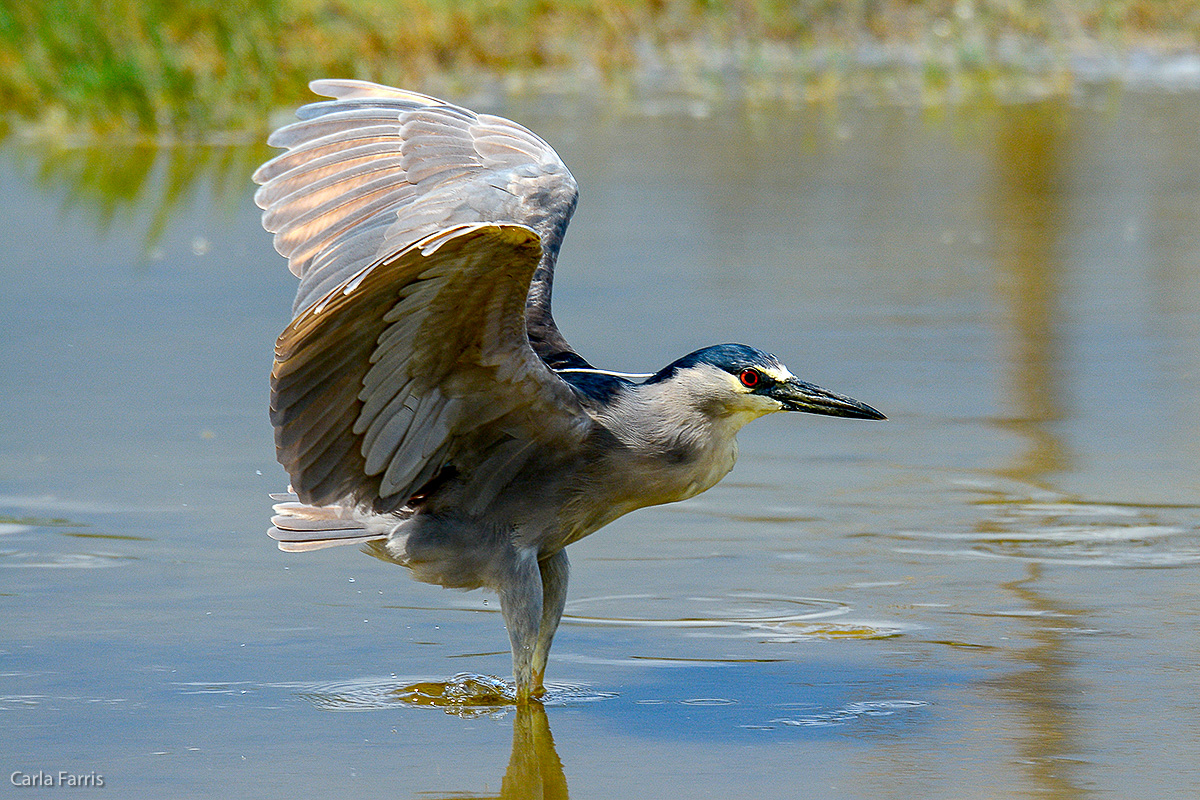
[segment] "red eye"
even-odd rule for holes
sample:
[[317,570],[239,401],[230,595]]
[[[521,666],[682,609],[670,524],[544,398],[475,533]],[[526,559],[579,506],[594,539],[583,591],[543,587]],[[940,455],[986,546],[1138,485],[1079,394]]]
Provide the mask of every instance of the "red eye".
[[748,388],[754,388],[761,382],[761,374],[757,370],[750,368],[742,370],[739,377],[742,385]]

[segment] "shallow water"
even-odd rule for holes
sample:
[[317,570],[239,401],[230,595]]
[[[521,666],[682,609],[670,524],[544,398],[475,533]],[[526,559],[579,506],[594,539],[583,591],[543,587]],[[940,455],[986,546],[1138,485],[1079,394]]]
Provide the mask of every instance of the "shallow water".
[[259,227],[247,175],[264,150],[58,151],[9,141],[0,151],[0,210],[7,219],[0,299],[0,765],[7,773],[99,775],[112,796],[545,797],[1193,797],[1200,793],[1200,471],[1200,132],[1200,97],[1130,93],[1052,104],[936,112],[858,105],[742,116],[613,114],[580,107],[501,106],[554,143],[584,188],[556,282],[556,315],[569,338],[598,366],[647,372],[703,344],[738,340],[773,350],[801,377],[869,402],[891,417],[882,424],[780,414],[745,429],[738,468],[718,487],[688,503],[636,512],[572,547],[572,598],[551,659],[547,707],[516,712],[504,699],[510,659],[495,597],[440,591],[353,550],[284,555],[265,537],[271,492],[283,488],[264,405],[274,337],[287,321],[294,283]]

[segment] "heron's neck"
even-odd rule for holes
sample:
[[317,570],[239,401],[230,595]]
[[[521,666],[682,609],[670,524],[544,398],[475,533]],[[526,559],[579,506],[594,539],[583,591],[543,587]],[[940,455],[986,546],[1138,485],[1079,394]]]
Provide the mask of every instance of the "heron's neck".
[[703,408],[680,400],[678,388],[660,382],[627,385],[607,402],[590,409],[605,435],[599,437],[595,454],[583,469],[587,489],[570,508],[568,525],[572,539],[582,537],[622,515],[638,508],[687,499],[713,486],[733,468],[737,454],[736,433],[751,417],[733,414],[714,416]]
[[759,414],[750,411],[715,408],[710,404],[691,402],[688,398],[701,396],[667,381],[630,386],[600,415],[601,421],[624,446],[625,452],[644,464],[649,479],[672,484],[673,500],[691,496],[712,486],[733,468],[737,454],[736,433]]

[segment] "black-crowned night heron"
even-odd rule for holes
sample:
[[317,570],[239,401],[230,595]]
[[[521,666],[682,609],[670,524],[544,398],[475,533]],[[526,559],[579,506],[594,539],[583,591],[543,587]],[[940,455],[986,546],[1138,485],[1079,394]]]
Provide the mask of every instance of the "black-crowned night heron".
[[256,172],[264,225],[300,280],[292,321],[276,342],[270,407],[279,460],[291,477],[293,495],[279,496],[271,534],[285,551],[302,551],[343,544],[368,544],[377,554],[405,565],[422,581],[460,589],[487,587],[497,591],[511,643],[518,699],[541,694],[547,656],[564,608],[569,571],[564,547],[637,508],[687,499],[715,485],[735,465],[737,430],[756,417],[783,410],[868,419],[885,418],[871,407],[798,380],[773,356],[745,345],[725,344],[698,350],[647,376],[596,369],[570,347],[551,318],[551,286],[556,257],[577,198],[577,183],[549,144],[517,124],[410,92],[357,81],[313,82],[313,91],[335,99],[302,107],[298,121],[273,133],[269,144],[287,149]]

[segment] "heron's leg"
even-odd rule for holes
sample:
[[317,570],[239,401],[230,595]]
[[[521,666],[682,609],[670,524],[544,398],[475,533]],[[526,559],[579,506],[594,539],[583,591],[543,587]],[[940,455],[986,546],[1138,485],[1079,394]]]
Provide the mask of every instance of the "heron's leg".
[[534,656],[537,645],[539,629],[543,615],[543,593],[541,572],[539,568],[536,551],[531,548],[516,551],[497,588],[502,612],[509,635],[512,652],[514,676],[519,703],[528,701],[534,689]]
[[532,658],[533,676],[533,691],[536,696],[544,692],[544,678],[547,661],[553,638],[559,625],[566,601],[569,571],[569,563],[565,550],[560,550],[554,555],[539,562],[542,590],[542,613],[536,643]]

